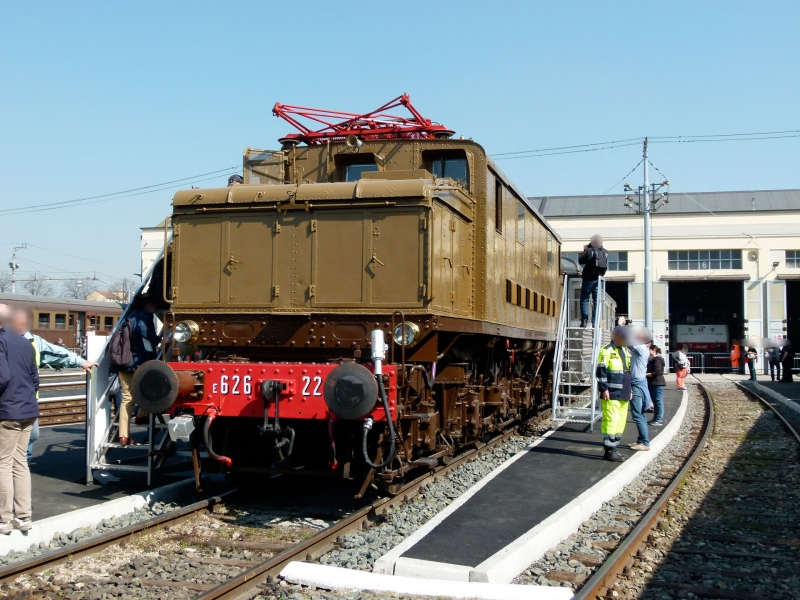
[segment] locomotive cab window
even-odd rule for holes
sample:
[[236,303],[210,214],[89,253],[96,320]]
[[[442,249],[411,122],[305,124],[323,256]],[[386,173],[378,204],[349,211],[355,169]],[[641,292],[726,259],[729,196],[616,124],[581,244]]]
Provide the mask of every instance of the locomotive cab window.
[[373,172],[378,171],[378,166],[373,154],[366,153],[364,154],[351,154],[337,155],[335,159],[339,173],[339,181],[352,182],[360,180],[364,172]]
[[55,329],[66,329],[66,314],[58,314],[58,312],[55,316]]
[[50,329],[50,313],[39,313],[38,324],[39,329]]
[[376,162],[368,162],[366,163],[357,163],[346,165],[345,170],[345,181],[351,182],[359,180],[362,178],[362,174],[366,172],[373,172],[378,170]]
[[425,152],[424,154],[427,167],[432,174],[437,177],[454,179],[469,190],[469,169],[465,151],[449,151],[447,152]]
[[114,320],[113,316],[105,316],[104,319],[104,330],[109,330],[113,329],[114,321]]
[[526,212],[524,204],[520,201],[518,201],[517,220],[517,241],[523,243],[525,242],[525,214]]

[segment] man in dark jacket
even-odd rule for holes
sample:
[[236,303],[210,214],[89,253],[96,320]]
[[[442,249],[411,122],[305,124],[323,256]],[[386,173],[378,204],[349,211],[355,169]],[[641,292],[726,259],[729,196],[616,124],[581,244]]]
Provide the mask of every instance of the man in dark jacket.
[[36,394],[39,387],[38,369],[35,362],[34,349],[30,342],[10,328],[5,328],[13,316],[13,309],[7,309],[0,314],[0,533],[9,535],[14,527],[26,532],[31,529],[31,485],[26,453],[32,427],[39,414]]
[[[127,370],[119,372],[122,401],[120,409],[119,429],[120,443],[124,445],[129,445],[133,443],[130,437],[130,420],[132,416],[134,403],[130,390],[131,381],[135,370],[144,363],[157,357],[157,347],[161,339],[155,329],[154,314],[157,308],[154,298],[147,296],[142,296],[143,303],[142,308],[134,309],[127,318],[130,328],[130,350],[133,358]],[[141,409],[138,418],[143,416]]]
[[583,265],[581,291],[580,295],[581,327],[586,327],[589,320],[589,299],[591,295],[593,303],[592,323],[594,320],[594,313],[596,309],[597,301],[598,278],[604,275],[607,269],[609,253],[603,246],[603,238],[597,234],[591,237],[590,244],[584,245],[584,250],[578,260],[579,264]]

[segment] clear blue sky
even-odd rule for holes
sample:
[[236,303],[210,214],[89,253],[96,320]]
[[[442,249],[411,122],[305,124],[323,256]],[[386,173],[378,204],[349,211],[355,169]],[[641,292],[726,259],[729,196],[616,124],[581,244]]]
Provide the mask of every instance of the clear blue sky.
[[[0,209],[69,200],[149,185],[239,165],[244,147],[277,148],[277,138],[291,129],[270,113],[275,101],[344,110],[369,110],[406,91],[423,114],[479,142],[494,153],[651,136],[713,134],[800,129],[800,3],[796,2],[440,2],[420,2],[7,2],[0,3]],[[81,258],[31,247],[19,254],[26,270],[98,271],[105,280],[139,271],[139,227],[154,225],[170,212],[171,190],[71,208],[0,217],[0,264],[5,270],[13,242],[29,242]],[[651,160],[669,176],[675,191],[800,188],[800,137],[776,140],[705,144],[653,144]],[[528,195],[602,194],[641,159],[641,147],[629,146],[601,151],[501,161],[502,167]],[[197,185],[224,186],[225,175]]]

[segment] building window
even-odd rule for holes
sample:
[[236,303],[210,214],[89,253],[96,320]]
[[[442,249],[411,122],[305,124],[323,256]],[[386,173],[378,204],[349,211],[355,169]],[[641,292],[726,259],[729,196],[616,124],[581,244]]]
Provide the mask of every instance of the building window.
[[56,314],[55,316],[54,329],[66,329],[66,314]]
[[786,267],[791,268],[800,268],[800,250],[786,250],[785,255]]
[[38,329],[50,329],[50,313],[39,313],[38,322]]
[[668,266],[669,270],[699,270],[742,269],[742,250],[690,250],[688,251],[668,251]]
[[350,182],[361,180],[363,172],[373,172],[378,170],[377,164],[374,162],[365,162],[361,163],[346,164],[345,168],[345,181]]
[[609,253],[608,264],[608,271],[628,271],[628,251],[614,251]]
[[551,233],[547,233],[547,260],[550,265],[553,261],[553,237]]
[[105,316],[104,319],[104,328],[105,330],[109,330],[113,329],[113,324],[114,320],[113,316]]
[[495,184],[495,223],[496,231],[502,234],[502,218],[503,190],[503,186],[499,179],[496,179]]
[[525,207],[522,202],[518,202],[517,221],[517,241],[524,243],[525,237]]

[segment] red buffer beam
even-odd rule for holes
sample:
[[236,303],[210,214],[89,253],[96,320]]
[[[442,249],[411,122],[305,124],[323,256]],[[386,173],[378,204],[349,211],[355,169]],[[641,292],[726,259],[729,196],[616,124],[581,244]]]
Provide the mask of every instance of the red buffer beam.
[[[418,139],[447,138],[453,135],[453,131],[424,117],[411,103],[408,94],[404,94],[368,113],[360,114],[275,103],[272,114],[285,120],[297,129],[300,133],[291,133],[280,140],[285,143],[298,143],[303,142],[310,145],[344,140],[350,134],[365,140],[384,139]],[[411,117],[398,116],[384,112],[400,106],[406,107]],[[321,125],[324,127],[315,130],[300,121],[301,118],[312,122],[312,126]]]

